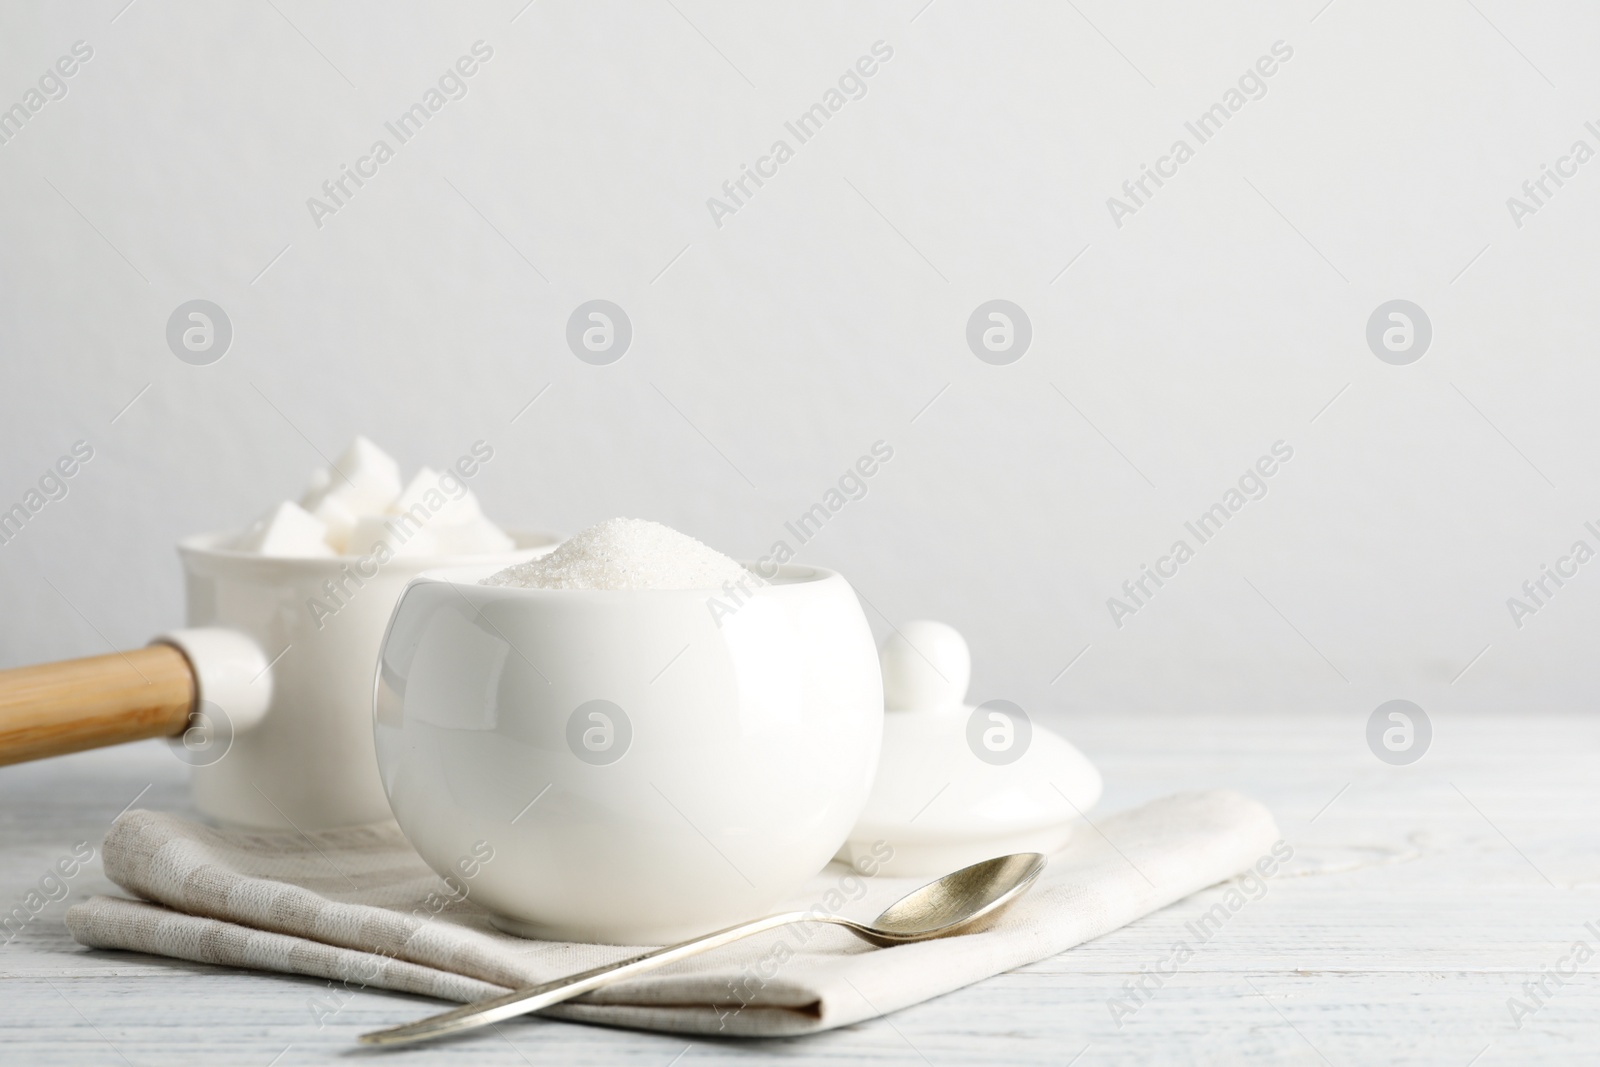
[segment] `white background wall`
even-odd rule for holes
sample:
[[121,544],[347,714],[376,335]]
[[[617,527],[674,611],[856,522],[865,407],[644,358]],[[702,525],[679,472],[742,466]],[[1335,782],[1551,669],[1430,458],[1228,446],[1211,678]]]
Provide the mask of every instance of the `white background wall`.
[[[1169,708],[1337,709],[1359,733],[1378,701],[1407,696],[1440,718],[1479,705],[1591,705],[1600,562],[1591,563],[1519,630],[1505,601],[1600,519],[1596,278],[1600,161],[1590,163],[1519,229],[1505,201],[1600,119],[1600,9],[1481,0],[1018,4],[717,4],[699,0],[421,5],[111,1],[0,9],[0,108],[16,102],[79,39],[94,56],[0,153],[0,504],[10,506],[79,438],[96,457],[0,554],[0,662],[7,666],[128,646],[180,621],[179,535],[242,525],[362,431],[412,466],[447,461],[483,437],[497,452],[474,486],[506,525],[570,532],[617,513],[657,518],[741,557],[757,557],[877,439],[895,457],[799,556],[844,571],[883,618],[939,617],[964,629],[976,652],[975,698],[1007,697],[1048,716]],[[1295,457],[1139,614],[1117,629],[1105,603],[1280,438]],[[317,228],[305,203],[480,39],[494,58],[336,215]],[[737,215],[716,226],[705,203],[881,39],[894,57]],[[1138,214],[1115,226],[1105,204],[1280,39],[1294,57]],[[205,368],[179,362],[163,340],[172,309],[199,296],[225,307],[236,334],[226,358]],[[1380,363],[1363,338],[1368,314],[1393,297],[1420,303],[1435,328],[1431,349],[1409,367]],[[997,296],[1017,302],[1033,321],[1033,347],[1009,367],[980,363],[963,339],[973,308]],[[563,343],[568,314],[592,297],[624,306],[636,337],[620,363],[586,366]]]

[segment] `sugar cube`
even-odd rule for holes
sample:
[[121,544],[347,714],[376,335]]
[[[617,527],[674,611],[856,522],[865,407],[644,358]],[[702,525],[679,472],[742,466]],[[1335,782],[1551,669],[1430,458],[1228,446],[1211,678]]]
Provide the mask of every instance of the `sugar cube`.
[[354,515],[377,514],[388,508],[400,494],[402,484],[397,462],[365,437],[358,435],[334,463],[332,471],[325,468],[315,473],[302,501],[304,507],[314,512],[325,499],[335,498]]
[[364,556],[370,554],[378,541],[387,541],[391,556],[422,556],[438,554],[440,550],[434,530],[426,525],[419,525],[407,516],[363,515],[357,519],[346,545],[346,555]]
[[452,525],[467,523],[482,516],[481,509],[475,496],[458,478],[451,478],[449,487],[441,483],[441,474],[424,465],[401,492],[389,510],[396,514],[409,514],[419,519],[426,517],[431,524]]
[[270,556],[293,557],[327,557],[335,555],[334,549],[326,542],[327,528],[323,522],[293,502],[286,501],[279,504],[258,519],[230,543],[229,547]]

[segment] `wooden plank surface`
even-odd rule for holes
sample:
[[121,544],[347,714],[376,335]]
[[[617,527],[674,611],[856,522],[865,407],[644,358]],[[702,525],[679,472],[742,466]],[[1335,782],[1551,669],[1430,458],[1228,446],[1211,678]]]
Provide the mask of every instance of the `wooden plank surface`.
[[[1089,945],[884,1019],[801,1040],[761,1043],[700,1041],[529,1019],[467,1042],[399,1054],[408,1063],[692,1065],[713,1062],[853,1063],[1186,1064],[1565,1064],[1593,1057],[1600,992],[1600,929],[1599,718],[1523,714],[1435,719],[1432,749],[1413,767],[1388,767],[1365,749],[1365,717],[1282,713],[1234,717],[1065,718],[1051,721],[1099,762],[1108,783],[1104,812],[1179,790],[1228,786],[1254,795],[1271,807],[1296,854],[1287,871],[1161,982],[1120,1026],[1107,1006],[1129,980],[1169,967],[1174,943],[1221,892],[1212,889]],[[356,1034],[430,1010],[429,1002],[386,992],[362,992],[320,1027],[310,1004],[329,987],[322,981],[230,971],[128,954],[86,951],[71,941],[60,918],[70,899],[110,889],[95,859],[66,883],[69,899],[49,902],[0,952],[0,1063],[277,1064],[348,1062]],[[0,769],[0,904],[12,908],[82,841],[95,846],[125,805],[187,811],[185,768],[157,741]],[[1523,985],[1562,963],[1581,939],[1595,955],[1535,1002]],[[1514,996],[1534,1010],[1515,1021],[1507,1002]]]

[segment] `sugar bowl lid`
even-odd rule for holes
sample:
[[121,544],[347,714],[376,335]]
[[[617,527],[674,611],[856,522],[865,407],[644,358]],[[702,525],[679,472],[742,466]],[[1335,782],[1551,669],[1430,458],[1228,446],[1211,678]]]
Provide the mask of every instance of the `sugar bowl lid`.
[[871,795],[839,857],[851,862],[870,855],[885,874],[940,874],[986,858],[1017,851],[1055,852],[1101,795],[1102,777],[1090,761],[1065,739],[1032,719],[1014,702],[994,699],[975,706],[965,703],[971,672],[970,650],[960,633],[945,623],[921,620],[904,624],[880,646],[886,709],[882,751]]

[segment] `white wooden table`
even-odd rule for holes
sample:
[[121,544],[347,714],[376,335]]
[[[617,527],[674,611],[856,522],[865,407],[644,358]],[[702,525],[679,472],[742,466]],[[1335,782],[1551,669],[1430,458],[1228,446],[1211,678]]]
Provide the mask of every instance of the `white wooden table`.
[[[1209,890],[1089,945],[883,1019],[805,1039],[767,1042],[699,1041],[530,1019],[479,1039],[386,1055],[411,1063],[692,1065],[711,1062],[856,1063],[1291,1063],[1568,1064],[1596,1058],[1600,1004],[1600,932],[1599,718],[1514,714],[1464,719],[1435,714],[1433,748],[1413,767],[1387,767],[1365,748],[1365,713],[1337,717],[1286,712],[1234,718],[1083,719],[1055,723],[1102,765],[1108,784],[1103,811],[1184,789],[1229,785],[1265,801],[1296,852],[1292,877],[1277,878],[1118,1029],[1106,1004],[1127,980],[1170,957],[1172,944],[1220,892]],[[227,970],[76,946],[62,925],[65,901],[49,903],[0,953],[0,1063],[291,1064],[364,1060],[353,1044],[357,1033],[423,1013],[433,1004],[397,994],[363,991],[321,1029],[309,1005],[328,985],[322,981]],[[186,810],[185,769],[157,742],[0,770],[0,899],[9,909],[81,840],[97,845],[109,823],[138,794],[141,807]],[[1560,964],[1580,939],[1597,954],[1537,1004],[1521,987]],[[96,861],[70,881],[70,899],[111,889]],[[1517,1028],[1507,1004],[1512,996],[1537,1009]]]

